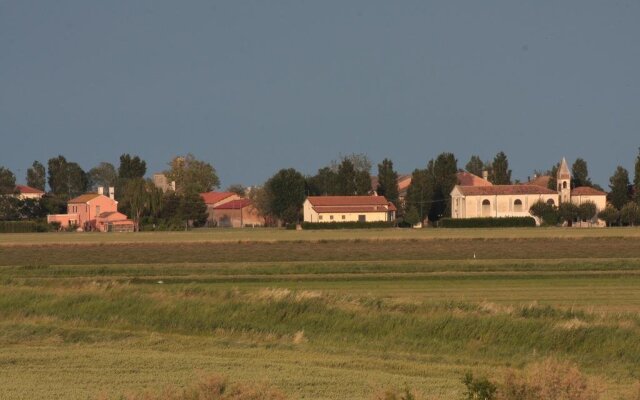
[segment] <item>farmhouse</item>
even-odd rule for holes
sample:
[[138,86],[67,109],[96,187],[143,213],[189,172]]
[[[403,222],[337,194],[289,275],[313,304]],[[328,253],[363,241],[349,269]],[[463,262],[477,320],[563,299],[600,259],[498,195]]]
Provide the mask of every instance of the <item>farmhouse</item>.
[[207,211],[208,215],[207,223],[214,226],[217,224],[216,213],[216,207],[228,202],[236,200],[240,200],[240,196],[235,193],[231,192],[211,192],[199,193],[207,207]]
[[395,220],[397,208],[383,196],[308,196],[303,205],[304,222],[372,222],[391,221]]
[[15,196],[21,200],[32,199],[36,200],[41,198],[45,195],[44,191],[29,186],[23,185],[16,185],[15,190],[16,195]]
[[265,226],[265,219],[259,215],[258,211],[253,205],[251,200],[242,198],[229,201],[218,205],[213,208],[213,215],[210,216],[210,220],[214,222],[217,227],[252,227]]
[[[550,177],[538,177],[527,184],[509,185],[493,185],[484,179],[487,184],[481,183],[483,179],[478,177],[462,179],[459,172],[458,177],[459,184],[454,187],[451,193],[452,205],[452,218],[501,217],[515,217],[530,216],[530,208],[535,202],[540,201],[556,206],[564,202],[570,202],[577,205],[587,202],[595,203],[597,213],[606,207],[606,193],[600,191],[590,187],[581,187],[571,188],[571,175],[566,161],[564,157],[557,172],[557,190],[552,190],[547,187]],[[594,222],[602,226],[602,221],[589,221]],[[469,175],[473,174],[463,173]]]
[[118,202],[114,199],[114,187],[109,187],[109,198],[103,194],[103,188],[98,188],[98,193],[94,193],[84,194],[68,201],[67,210],[67,214],[55,214],[47,216],[47,222],[50,223],[56,222],[60,223],[61,228],[76,227],[85,231],[99,231],[103,232],[114,231],[134,231],[134,222],[128,219],[126,215],[118,212],[117,207]]

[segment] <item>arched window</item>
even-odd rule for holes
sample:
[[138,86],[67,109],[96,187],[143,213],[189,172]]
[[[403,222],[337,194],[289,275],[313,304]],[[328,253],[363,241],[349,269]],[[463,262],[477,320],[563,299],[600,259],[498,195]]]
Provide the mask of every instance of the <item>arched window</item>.
[[483,217],[487,217],[491,216],[491,206],[490,201],[485,199],[482,203],[482,215]]
[[516,199],[514,202],[514,211],[517,212],[522,212],[522,201],[520,199]]
[[562,188],[562,187],[560,183],[558,183],[558,190],[559,192]]
[[546,203],[551,206],[554,206],[555,204],[554,200],[552,199],[548,199]]
[[562,183],[563,189],[566,189],[567,187],[567,182],[565,181]]

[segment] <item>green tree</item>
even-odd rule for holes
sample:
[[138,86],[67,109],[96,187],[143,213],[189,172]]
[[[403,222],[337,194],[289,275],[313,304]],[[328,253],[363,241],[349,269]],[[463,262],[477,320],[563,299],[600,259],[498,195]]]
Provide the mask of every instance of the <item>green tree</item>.
[[215,170],[212,165],[206,162],[196,159],[194,155],[190,153],[185,156],[177,156],[169,163],[170,169],[164,173],[168,180],[176,182],[176,190],[180,193],[185,193],[190,192],[201,193],[210,191],[220,186],[220,181]]
[[181,196],[180,209],[179,213],[182,219],[186,222],[186,226],[191,225],[195,227],[200,227],[206,224],[208,217],[207,207],[199,193],[191,191],[185,193]]
[[66,158],[61,155],[48,160],[48,183],[52,193],[58,196],[64,196],[68,197],[69,193],[69,188],[67,162]]
[[350,195],[357,195],[356,175],[356,171],[354,166],[352,162],[348,159],[343,159],[338,168],[337,178],[338,194],[347,196]]
[[330,167],[324,167],[319,169],[316,175],[307,179],[307,188],[309,192],[309,195],[319,196],[324,195],[334,195],[338,194],[338,177],[337,172]]
[[20,200],[13,196],[0,196],[0,221],[16,221],[21,219],[20,210]]
[[511,172],[506,154],[502,150],[498,153],[497,153],[492,163],[492,165],[490,177],[490,181],[495,185],[511,185]]
[[609,204],[608,204],[605,209],[600,211],[598,214],[598,218],[606,222],[607,226],[611,226],[619,222],[620,216],[620,212],[616,208]]
[[472,372],[467,372],[462,381],[466,388],[463,399],[466,400],[492,400],[496,398],[497,386],[485,378],[474,378]]
[[89,187],[95,190],[98,187],[113,187],[117,184],[118,174],[113,164],[106,162],[103,162],[89,170],[88,174],[89,182]]
[[429,178],[426,169],[415,169],[412,174],[412,180],[407,190],[407,194],[405,200],[406,206],[408,210],[414,209],[418,216],[418,222],[424,222],[424,221],[428,214],[431,206],[433,195],[433,183]]
[[436,159],[429,162],[427,168],[427,175],[433,189],[432,194],[432,200],[429,212],[429,217],[430,221],[437,221],[441,218],[447,216],[451,216],[451,192],[457,183],[457,161],[452,153],[440,153]]
[[597,213],[597,209],[596,204],[590,201],[586,201],[578,206],[578,216],[580,220],[585,221],[591,223],[594,218],[595,218]]
[[69,162],[67,165],[68,189],[68,196],[73,197],[78,196],[84,193],[88,190],[88,184],[89,182],[87,173],[75,162]]
[[530,211],[531,215],[537,217],[541,220],[541,224],[548,226],[554,226],[558,224],[559,220],[559,215],[558,210],[556,207],[541,200],[539,200],[530,207]]
[[629,193],[629,178],[627,170],[621,166],[618,166],[616,170],[610,179],[610,184],[609,186],[611,190],[609,196],[609,200],[611,204],[619,210],[630,200]]
[[399,192],[398,187],[398,174],[393,168],[393,162],[390,160],[385,158],[378,166],[378,181],[377,192],[379,196],[384,196],[395,205],[398,205]]
[[634,190],[633,194],[634,196],[634,200],[639,206],[640,204],[640,147],[639,149],[639,153],[636,159],[635,164],[634,186]]
[[588,175],[588,171],[587,162],[581,158],[577,158],[572,166],[572,187],[577,187],[586,186],[591,187],[593,185]]
[[466,165],[465,168],[466,171],[477,176],[478,176],[482,177],[482,173],[485,168],[484,164],[480,157],[476,155],[472,155],[470,159]]
[[569,202],[565,202],[560,204],[558,208],[558,213],[561,221],[567,223],[567,226],[572,226],[573,222],[579,217],[579,213],[578,206]]
[[27,171],[27,185],[31,187],[39,189],[43,191],[45,190],[46,178],[46,173],[45,168],[43,164],[36,160],[32,165]]
[[294,169],[290,168],[280,170],[265,183],[265,188],[268,192],[268,196],[270,203],[268,208],[271,215],[276,218],[285,223],[295,223],[299,221],[301,213],[302,206],[305,199],[305,181],[304,176]]
[[640,224],[640,207],[637,203],[630,201],[621,208],[620,213],[620,221],[626,225],[635,226]]
[[55,195],[65,199],[79,195],[87,191],[88,185],[88,177],[84,170],[75,162],[68,162],[64,156],[60,155],[59,156],[48,160],[48,181],[51,192]]
[[410,206],[406,212],[403,217],[404,222],[413,226],[420,222],[421,221],[419,212],[418,211],[415,207],[416,206]]
[[268,227],[274,225],[272,215],[270,208],[272,201],[271,197],[270,192],[263,187],[254,187],[249,193],[249,198],[252,202],[252,204],[256,209],[258,213],[261,217],[265,218],[265,223]]
[[15,176],[12,171],[7,168],[0,166],[0,195],[13,194],[16,188],[16,180]]
[[139,178],[143,178],[147,170],[146,166],[146,162],[138,156],[132,156],[127,153],[120,155],[120,164],[118,170],[118,178],[121,180],[134,179]]
[[136,226],[136,230],[139,230],[140,222],[142,216],[150,210],[150,198],[146,183],[143,178],[130,178],[123,181],[122,189],[120,194],[119,207],[120,211],[129,216],[134,222]]
[[547,173],[547,174],[550,178],[548,184],[548,188],[551,190],[556,191],[558,190],[557,185],[557,175],[559,167],[559,164],[555,164]]
[[246,195],[247,188],[240,184],[233,184],[229,186],[228,186],[226,190],[228,192],[234,193],[238,195],[240,197],[244,198]]

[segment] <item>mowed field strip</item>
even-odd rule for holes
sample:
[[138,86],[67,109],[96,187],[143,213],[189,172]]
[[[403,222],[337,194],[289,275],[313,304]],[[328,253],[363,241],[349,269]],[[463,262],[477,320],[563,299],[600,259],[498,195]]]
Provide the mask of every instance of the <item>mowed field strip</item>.
[[250,229],[115,235],[73,234],[32,234],[0,235],[0,398],[117,398],[120,394],[169,385],[184,385],[202,373],[219,373],[241,381],[261,381],[276,385],[293,398],[322,399],[369,399],[377,387],[413,387],[436,399],[460,398],[463,390],[460,380],[466,370],[498,376],[509,368],[520,368],[550,355],[575,362],[586,372],[606,382],[606,398],[621,398],[640,377],[640,229],[525,229],[325,231],[308,232]]

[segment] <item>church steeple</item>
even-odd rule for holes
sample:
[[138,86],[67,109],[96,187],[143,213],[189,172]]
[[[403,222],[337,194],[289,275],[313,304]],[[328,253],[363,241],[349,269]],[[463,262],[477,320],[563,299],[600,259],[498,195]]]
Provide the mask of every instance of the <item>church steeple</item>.
[[557,172],[557,179],[558,191],[560,198],[560,202],[570,202],[571,180],[571,173],[569,169],[565,158],[563,157]]

